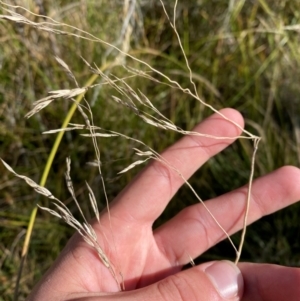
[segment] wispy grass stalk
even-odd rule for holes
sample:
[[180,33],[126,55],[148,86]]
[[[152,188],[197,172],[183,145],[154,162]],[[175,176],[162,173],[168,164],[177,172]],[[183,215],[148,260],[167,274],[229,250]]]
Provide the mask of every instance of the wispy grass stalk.
[[[201,99],[198,94],[196,85],[193,80],[194,76],[183,48],[179,34],[176,27],[176,10],[178,1],[176,0],[173,13],[173,21],[171,21],[163,2],[160,1],[164,12],[176,36],[185,61],[185,65],[188,70],[190,83],[193,88],[193,92],[188,88],[183,88],[179,83],[147,63],[125,52],[116,46],[95,37],[86,32],[65,24],[60,23],[48,17],[42,17],[47,19],[47,22],[33,22],[9,9],[3,9],[11,15],[0,16],[1,18],[16,22],[23,23],[54,34],[65,34],[102,43],[116,50],[119,54],[127,57],[144,65],[153,72],[160,76],[168,82],[170,86],[196,99],[202,104],[218,114],[226,120],[232,123],[243,131],[244,135],[237,137],[231,137],[231,139],[242,138],[250,139],[254,141],[255,149],[252,156],[252,160],[245,214],[244,224],[242,238],[238,250],[223,227],[219,223],[205,205],[205,204],[192,187],[182,175],[179,170],[175,170],[189,187],[198,199],[208,211],[211,216],[230,241],[234,248],[236,253],[236,264],[239,260],[246,231],[247,217],[250,203],[251,189],[254,170],[255,155],[260,137],[254,135],[247,131],[231,120],[223,115],[215,108]],[[84,98],[84,94],[90,89],[96,86],[91,85],[96,78],[95,74],[85,87],[80,87],[74,75],[66,63],[58,57],[57,62],[64,68],[67,73],[73,80],[76,86],[74,89],[50,91],[48,96],[39,100],[34,103],[34,108],[25,116],[28,118],[39,112],[53,102],[60,98],[69,99],[73,101],[73,105],[67,116],[61,129],[57,131],[55,130],[50,132],[59,132],[59,135],[54,146],[53,151],[45,170],[49,170],[48,166],[50,167],[60,141],[75,110],[77,108],[85,120],[85,127],[91,133],[87,135],[93,140],[96,158],[96,164],[99,169],[108,211],[109,209],[109,203],[102,174],[100,153],[96,139],[97,135],[102,135],[95,132],[95,127],[93,121],[93,115],[88,103]],[[84,61],[96,75],[101,76],[104,80],[104,84],[107,83],[114,89],[121,94],[122,98],[114,96],[111,97],[118,103],[128,108],[145,122],[149,125],[163,129],[177,132],[184,135],[192,135],[203,136],[215,139],[224,139],[230,137],[219,137],[183,130],[174,124],[156,109],[149,99],[141,92],[136,93],[126,82],[125,79],[116,78],[112,79],[103,73],[103,69],[93,68],[85,59]],[[96,239],[88,226],[75,195],[69,174],[70,166],[70,162],[67,161],[68,169],[67,174],[67,186],[79,210],[85,221],[82,227],[76,222],[72,218],[70,211],[65,211],[65,208],[59,206],[64,204],[55,198],[59,205],[55,204],[61,214],[57,214],[52,210],[47,210],[52,214],[62,218],[79,232],[90,245],[95,244]],[[133,163],[121,171],[122,173],[152,158],[166,164],[169,168],[174,169],[171,165],[163,159],[160,155],[150,148],[151,155],[144,160],[139,160]],[[155,79],[146,73],[129,69],[130,73],[161,83],[159,80]],[[142,111],[135,105],[135,101],[151,110],[159,116],[158,119],[151,114]],[[103,252],[99,249],[98,253],[102,261],[106,267],[111,268],[109,260]],[[60,27],[66,27],[80,32],[78,34],[61,30]],[[115,132],[111,132],[112,135],[116,135],[130,139],[128,136]],[[150,153],[144,153],[138,150],[137,155],[142,156]],[[112,267],[112,274],[116,280],[116,273]],[[38,187],[43,187],[35,184],[34,188],[39,192]],[[79,104],[83,98],[86,106]],[[137,139],[133,139],[134,141],[145,145]],[[24,178],[28,183],[28,178],[14,174]],[[31,14],[27,9],[20,8]],[[83,111],[87,110],[90,117]],[[91,201],[95,198],[90,194]],[[77,101],[73,98],[78,95]],[[97,211],[96,206],[91,206]],[[36,214],[36,211],[34,212],[33,220]]]

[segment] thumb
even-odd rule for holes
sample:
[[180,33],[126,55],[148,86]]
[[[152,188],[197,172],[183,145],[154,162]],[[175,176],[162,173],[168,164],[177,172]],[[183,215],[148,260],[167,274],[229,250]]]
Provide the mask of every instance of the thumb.
[[243,289],[243,280],[242,275],[238,267],[231,262],[227,261],[214,261],[197,266],[170,276],[158,282],[144,288],[136,290],[114,294],[108,294],[99,298],[78,299],[83,301],[94,300],[99,300],[111,301],[115,300],[124,301],[148,301],[152,300],[161,301],[237,301],[241,300]]
[[[148,296],[147,300],[168,301],[178,300],[179,301],[210,301],[225,300],[236,301],[240,300],[242,296],[244,283],[242,274],[238,267],[233,263],[229,261],[215,261],[211,262],[208,262],[168,277],[163,280],[148,287],[149,290],[146,296]],[[137,300],[144,300],[143,298]]]
[[[242,274],[238,267],[233,263],[229,261],[215,261],[200,265],[171,276],[151,286],[156,286],[156,288],[151,291],[155,296],[150,297],[149,300],[170,301],[189,301],[193,300],[202,301],[219,301],[224,300],[237,301],[241,299],[243,291],[243,279]],[[135,299],[139,301],[144,299]]]

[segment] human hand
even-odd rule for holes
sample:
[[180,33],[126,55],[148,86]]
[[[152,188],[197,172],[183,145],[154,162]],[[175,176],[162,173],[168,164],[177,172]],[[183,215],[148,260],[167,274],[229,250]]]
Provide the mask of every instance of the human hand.
[[[119,195],[110,206],[110,219],[107,211],[101,214],[101,225],[97,222],[92,223],[99,242],[110,260],[123,275],[126,291],[118,292],[118,285],[108,269],[102,263],[93,249],[86,244],[77,233],[73,236],[54,264],[35,288],[27,300],[32,301],[43,300],[47,301],[66,300],[96,301],[123,300],[192,301],[240,300],[247,301],[300,300],[299,282],[300,278],[300,269],[281,267],[273,265],[257,265],[244,263],[237,266],[226,261],[210,262],[181,271],[182,266],[226,237],[200,203],[186,208],[165,224],[153,231],[152,227],[153,223],[163,211],[172,197],[184,182],[175,172],[159,162],[153,160]],[[251,223],[263,216],[269,214],[293,203],[300,199],[300,170],[294,167],[284,167],[253,182],[251,204],[248,220]],[[169,163],[179,170],[186,179],[210,158],[232,143],[232,139],[217,140],[198,136],[186,136],[165,151],[162,155]],[[206,202],[207,207],[230,235],[242,228],[247,188],[243,187]],[[239,135],[241,130],[215,113],[196,127],[194,131],[217,136],[235,137]],[[231,109],[224,109],[221,113],[243,126],[243,119],[239,113]]]

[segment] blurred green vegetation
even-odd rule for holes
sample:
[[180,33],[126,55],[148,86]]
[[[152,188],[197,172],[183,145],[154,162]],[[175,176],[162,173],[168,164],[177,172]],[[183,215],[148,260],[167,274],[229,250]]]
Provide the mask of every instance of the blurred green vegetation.
[[[246,129],[263,137],[257,156],[255,177],[259,176],[287,164],[300,166],[300,87],[298,83],[300,78],[300,2],[296,0],[260,0],[254,1],[195,0],[179,3],[177,11],[177,26],[186,53],[194,74],[199,95],[215,108],[232,107],[240,111],[246,119]],[[39,182],[56,135],[42,135],[42,131],[60,128],[71,104],[64,100],[58,100],[40,113],[28,120],[23,117],[32,108],[32,102],[46,96],[50,90],[74,88],[74,84],[54,58],[58,56],[68,64],[80,85],[84,85],[92,74],[79,56],[100,67],[111,62],[116,54],[101,44],[64,35],[54,35],[29,26],[0,20],[0,157],[10,164],[18,173],[26,175]],[[11,300],[19,267],[24,236],[31,211],[37,202],[46,206],[49,201],[39,197],[24,183],[10,174],[0,164],[0,300]],[[130,39],[129,53],[144,60],[151,65],[176,80],[184,87],[190,87],[187,71],[179,45],[158,1],[139,1],[131,21],[132,31]],[[242,259],[258,262],[270,262],[291,265],[300,265],[299,224],[300,206],[296,205],[267,217],[249,227]],[[35,12],[44,14],[56,20],[87,31],[104,40],[122,46],[123,40],[119,40],[124,14],[123,1],[113,1],[30,0],[18,2]],[[69,155],[72,160],[72,175],[77,195],[88,217],[93,217],[86,201],[87,194],[84,180],[89,182],[102,206],[104,198],[96,168],[89,167],[86,162],[94,160],[93,144],[76,132],[69,132],[64,137],[51,169],[46,186],[76,213],[64,183],[65,159]],[[249,176],[252,146],[250,141],[240,140],[203,166],[190,181],[204,200],[246,184]],[[91,104],[96,125],[132,136],[141,140],[159,152],[180,137],[174,133],[151,128],[128,110],[112,101],[111,95],[117,95],[111,88],[104,86],[87,93],[87,98]],[[20,300],[27,295],[33,285],[51,264],[71,235],[73,231],[47,213],[39,211],[20,284]],[[133,88],[141,90],[161,112],[182,128],[190,129],[212,112],[178,90],[139,78],[127,80]],[[109,199],[113,199],[140,168],[135,169],[118,177],[116,173],[133,161],[132,142],[119,139],[106,139],[99,140]],[[189,190],[183,187],[157,222],[157,226],[186,206],[196,202]],[[223,242],[202,256],[199,261],[215,258],[234,258],[234,252],[227,242]],[[127,74],[121,67],[113,67],[107,70],[121,77]],[[132,67],[144,70],[143,66],[126,58],[124,63]],[[77,112],[71,120],[75,123],[82,123],[82,117]],[[173,1],[165,1],[167,9],[172,16]],[[38,17],[33,17],[25,12],[26,16],[36,22],[43,21]]]

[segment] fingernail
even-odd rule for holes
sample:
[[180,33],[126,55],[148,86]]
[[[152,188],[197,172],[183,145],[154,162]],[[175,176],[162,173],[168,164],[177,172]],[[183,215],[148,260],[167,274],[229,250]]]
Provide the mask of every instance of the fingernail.
[[211,265],[207,267],[204,271],[208,276],[218,292],[222,298],[229,299],[236,297],[239,295],[243,288],[243,280],[241,272],[235,264],[229,261],[216,261]]

